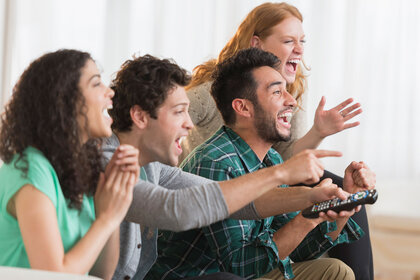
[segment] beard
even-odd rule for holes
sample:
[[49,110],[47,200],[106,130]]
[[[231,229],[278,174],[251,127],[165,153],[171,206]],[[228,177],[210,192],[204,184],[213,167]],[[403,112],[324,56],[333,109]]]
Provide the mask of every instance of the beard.
[[289,141],[291,139],[291,135],[290,131],[287,135],[281,135],[277,129],[277,120],[269,116],[259,104],[254,104],[255,115],[254,124],[256,128],[259,137],[263,140],[269,143],[285,142]]

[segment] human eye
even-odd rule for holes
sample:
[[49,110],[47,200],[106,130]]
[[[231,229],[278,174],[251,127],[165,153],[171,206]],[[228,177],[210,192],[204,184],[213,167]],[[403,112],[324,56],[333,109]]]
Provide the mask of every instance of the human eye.
[[304,39],[300,40],[301,45],[302,44],[305,44],[307,42],[305,41],[307,40]]
[[174,114],[176,115],[180,115],[184,113],[186,110],[185,108],[181,107],[182,108],[177,108],[174,110]]

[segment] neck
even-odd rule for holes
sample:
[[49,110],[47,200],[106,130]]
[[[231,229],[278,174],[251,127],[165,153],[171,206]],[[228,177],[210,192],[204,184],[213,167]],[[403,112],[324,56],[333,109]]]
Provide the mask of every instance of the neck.
[[138,149],[139,151],[139,157],[138,161],[140,166],[144,166],[153,161],[151,157],[148,155],[147,151],[148,150],[143,148],[142,142],[142,138],[140,135],[133,131],[128,131],[130,132],[115,132],[115,133],[119,140],[120,144],[120,145],[125,144],[130,145]]
[[237,123],[233,126],[229,127],[242,138],[250,147],[261,161],[263,161],[263,160],[266,155],[268,151],[274,143],[269,143],[262,139],[258,136],[258,132],[256,130],[253,126],[242,125]]

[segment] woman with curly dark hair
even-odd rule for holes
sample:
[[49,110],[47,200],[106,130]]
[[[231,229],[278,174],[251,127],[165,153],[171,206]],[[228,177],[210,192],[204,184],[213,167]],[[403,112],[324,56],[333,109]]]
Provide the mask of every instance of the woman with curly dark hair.
[[72,50],[60,50],[45,55],[32,62],[22,75],[14,88],[12,97],[1,118],[0,143],[0,155],[4,163],[0,170],[0,265],[22,267],[85,274],[92,270],[93,274],[107,278],[111,277],[118,260],[119,242],[119,226],[131,202],[133,185],[138,177],[138,151],[129,145],[121,146],[108,165],[104,173],[101,172],[101,164],[100,137],[110,136],[112,119],[105,113],[112,105],[113,91],[102,83],[100,74],[96,65],[88,53]]

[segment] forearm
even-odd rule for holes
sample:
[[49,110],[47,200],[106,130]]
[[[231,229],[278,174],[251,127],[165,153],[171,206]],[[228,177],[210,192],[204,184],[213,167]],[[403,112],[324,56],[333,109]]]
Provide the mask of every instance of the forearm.
[[315,221],[303,218],[300,213],[294,218],[287,223],[274,233],[273,239],[278,249],[279,258],[284,259],[290,255],[299,245],[306,236],[311,230],[317,226],[317,224]]
[[45,270],[81,274],[86,274],[93,266],[105,244],[118,225],[111,223],[105,218],[98,218],[91,226],[85,235],[66,252],[64,247],[62,238],[57,220],[56,209],[51,200],[43,193],[31,185],[25,185],[18,193],[15,199],[16,211],[16,215],[31,268]]
[[[218,183],[209,180],[205,180],[207,183],[199,185],[191,185],[192,182],[184,184],[185,189],[170,190],[164,187],[143,181],[139,181],[134,188],[133,197],[133,201],[127,213],[126,220],[132,222],[142,224],[143,226],[156,227],[162,229],[174,231],[183,231],[208,225],[228,217],[229,213]],[[194,176],[183,172],[188,175]]]
[[120,235],[120,231],[118,227],[111,235],[89,274],[99,277],[103,279],[111,279],[118,263],[119,255]]
[[322,222],[307,234],[303,240],[297,247],[290,255],[290,258],[295,262],[305,261],[318,258],[334,246],[338,244],[338,240],[333,241],[327,234],[336,230],[337,230],[337,226],[335,222]]
[[230,213],[233,213],[261,196],[272,189],[284,183],[284,177],[286,176],[279,166],[274,166],[272,167],[268,167],[252,173],[244,175],[228,181],[224,181],[220,182],[220,186]]
[[277,188],[273,189],[254,201],[255,206],[259,214],[262,218],[279,215],[283,213],[287,213],[300,210],[310,206],[313,204],[310,199],[311,188],[301,186],[303,187]]
[[[61,268],[58,271],[73,273],[85,274],[89,272],[98,258],[102,250],[110,237],[115,230],[115,226],[109,224],[108,222],[97,219],[86,234],[72,249],[65,254],[63,260]],[[118,252],[113,252],[118,256]],[[116,269],[114,265],[112,269]],[[114,240],[110,242],[113,243]]]
[[293,155],[294,155],[306,149],[316,149],[320,144],[323,140],[325,138],[318,134],[313,126],[306,134],[295,142],[293,146]]

